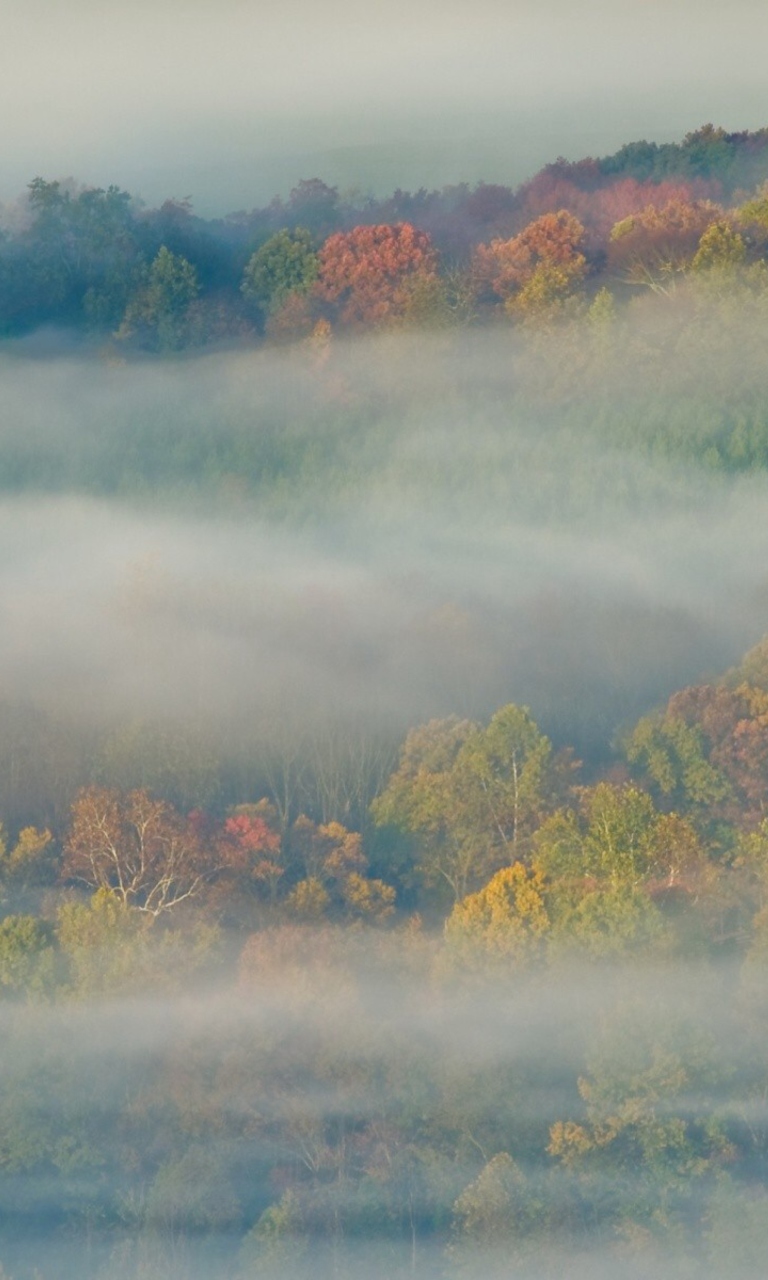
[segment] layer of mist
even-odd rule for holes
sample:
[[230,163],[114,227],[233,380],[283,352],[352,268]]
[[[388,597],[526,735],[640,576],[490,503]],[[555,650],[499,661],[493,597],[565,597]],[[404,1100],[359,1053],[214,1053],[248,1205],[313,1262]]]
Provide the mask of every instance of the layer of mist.
[[[354,933],[345,940],[322,932],[258,947],[238,989],[217,987],[171,998],[144,995],[0,1009],[4,1054],[0,1104],[2,1262],[13,1276],[144,1276],[493,1277],[714,1276],[730,1249],[729,1275],[756,1278],[766,1231],[760,1220],[765,1124],[761,971],[746,975],[729,965],[564,966],[538,974],[513,973],[460,984],[434,970],[435,947]],[[627,1158],[617,1145],[602,1162],[599,1143],[572,1166],[558,1157],[551,1136],[557,1123],[626,1127]],[[304,1197],[303,1219],[247,1234],[287,1185]],[[749,1180],[729,1184],[727,1135],[756,1152]],[[697,1177],[695,1152],[721,1143],[723,1159],[703,1161]],[[631,1218],[647,1218],[657,1204],[655,1228],[631,1235]],[[482,1183],[482,1170],[507,1169],[509,1184]],[[742,1237],[734,1249],[732,1224],[742,1222]]]
[[[526,704],[550,733],[587,751],[604,750],[617,729],[677,687],[730,665],[765,629],[768,486],[760,470],[731,475],[657,449],[658,436],[686,404],[684,386],[696,369],[692,359],[664,400],[647,402],[642,371],[591,405],[589,392],[520,386],[526,359],[508,333],[455,337],[386,336],[345,344],[319,360],[310,350],[217,353],[202,358],[124,363],[79,356],[4,355],[0,375],[6,408],[0,443],[4,493],[0,510],[0,698],[89,720],[155,716],[194,721],[214,732],[296,718],[306,724],[342,719],[399,733],[418,720],[442,714],[486,715],[505,700]],[[719,370],[718,405],[740,372]],[[548,357],[561,362],[555,336]]]

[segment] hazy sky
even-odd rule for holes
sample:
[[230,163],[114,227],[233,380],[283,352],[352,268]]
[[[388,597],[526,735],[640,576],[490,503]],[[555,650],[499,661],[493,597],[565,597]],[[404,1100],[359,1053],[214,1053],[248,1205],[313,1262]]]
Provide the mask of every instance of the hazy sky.
[[0,0],[0,106],[6,126],[0,180],[0,197],[11,198],[33,175],[68,176],[99,184],[115,181],[151,200],[191,194],[202,213],[250,206],[316,172],[330,181],[381,189],[470,179],[518,181],[557,154],[605,153],[632,137],[674,138],[710,119],[734,130],[766,124],[764,50],[768,42],[768,7],[759,0],[735,0],[727,7],[712,0],[564,0],[378,0],[364,5],[348,0],[217,0],[71,0]]

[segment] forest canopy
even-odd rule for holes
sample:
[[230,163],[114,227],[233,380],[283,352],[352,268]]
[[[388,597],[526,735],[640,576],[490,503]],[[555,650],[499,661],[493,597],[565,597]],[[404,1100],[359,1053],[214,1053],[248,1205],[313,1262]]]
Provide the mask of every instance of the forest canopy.
[[[329,326],[344,331],[392,325],[474,324],[504,314],[520,323],[554,318],[605,288],[622,299],[629,288],[660,288],[688,271],[763,264],[766,233],[764,184],[768,178],[768,130],[734,133],[706,124],[678,144],[630,143],[608,158],[554,162],[516,189],[484,183],[350,199],[318,178],[300,180],[287,199],[276,197],[267,206],[213,220],[197,217],[188,201],[169,199],[157,209],[147,209],[126,191],[34,177],[24,197],[4,210],[0,263],[0,334],[20,335],[47,324],[70,328],[103,340],[112,336],[122,347],[167,352],[211,344],[298,339]],[[699,253],[701,237],[710,233],[706,248]]]

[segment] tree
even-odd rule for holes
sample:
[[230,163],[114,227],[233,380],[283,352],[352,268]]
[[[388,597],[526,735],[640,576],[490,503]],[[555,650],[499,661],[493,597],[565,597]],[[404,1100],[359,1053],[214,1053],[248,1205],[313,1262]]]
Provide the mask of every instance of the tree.
[[166,246],[162,246],[149,268],[142,272],[138,286],[127,305],[116,337],[122,340],[134,337],[143,345],[158,351],[177,350],[195,339],[195,317],[192,307],[200,288],[195,267],[185,258],[172,253]]
[[52,945],[52,929],[48,923],[33,916],[23,915],[9,915],[0,922],[0,993],[21,995],[41,992],[51,985],[55,970],[55,957]]
[[311,1274],[311,1268],[305,1266],[305,1260],[310,1248],[310,1239],[306,1231],[298,1198],[293,1190],[288,1189],[277,1203],[270,1206],[262,1213],[257,1223],[247,1234],[242,1243],[240,1253],[241,1274],[244,1279],[262,1277],[266,1280],[277,1280],[287,1274],[298,1278]]
[[701,236],[698,248],[691,262],[691,269],[695,272],[714,272],[730,275],[743,264],[746,258],[746,245],[742,236],[727,221],[718,221],[712,223]]
[[319,275],[314,291],[320,300],[332,305],[341,322],[349,326],[383,324],[400,317],[407,311],[415,280],[435,277],[437,266],[437,255],[427,234],[408,223],[357,226],[349,232],[338,232],[327,239],[319,253]]
[[494,959],[507,962],[522,961],[536,957],[550,924],[544,900],[545,886],[541,872],[528,870],[519,862],[497,872],[483,889],[468,896],[454,906],[445,928],[446,941],[455,954],[469,960],[477,958],[486,963]]
[[247,299],[255,302],[267,312],[276,312],[292,294],[305,295],[318,276],[318,256],[313,248],[311,232],[297,227],[293,232],[284,229],[272,236],[251,256],[245,269],[240,290]]
[[550,1131],[549,1152],[568,1170],[579,1175],[584,1194],[595,1196],[608,1220],[630,1219],[636,1223],[664,1227],[675,1207],[696,1195],[697,1182],[734,1156],[733,1149],[716,1118],[689,1105],[715,1077],[715,1044],[700,1022],[669,1015],[654,995],[649,999],[626,1000],[611,1010],[588,1054],[586,1073],[577,1082],[583,1105],[583,1120],[555,1122]]
[[123,313],[141,255],[130,195],[116,187],[76,189],[73,183],[48,182],[38,176],[29,185],[29,206],[33,221],[22,239],[27,252],[26,273],[27,292],[39,321],[54,317],[101,327],[115,324]]
[[417,842],[418,869],[425,885],[447,884],[457,902],[499,868],[525,855],[529,836],[544,812],[558,802],[571,762],[552,756],[551,746],[526,709],[511,704],[498,710],[486,728],[454,718],[432,722],[410,732],[402,750],[399,766],[371,808],[378,825],[394,827]]
[[70,988],[79,995],[128,992],[145,996],[150,992],[179,990],[214,958],[219,938],[216,928],[199,921],[182,929],[168,927],[165,921],[158,928],[158,919],[137,906],[126,905],[111,889],[98,889],[87,902],[67,901],[58,909],[56,936]]
[[711,201],[674,199],[661,209],[653,205],[616,223],[611,231],[608,249],[608,269],[628,283],[647,286],[657,293],[668,294],[678,275],[689,267],[696,253],[703,235],[712,223],[722,219],[722,209]]
[[338,188],[329,186],[319,178],[301,179],[289,194],[286,209],[293,227],[306,227],[317,236],[327,235],[339,222],[339,197]]
[[724,822],[747,828],[759,824],[766,814],[768,790],[768,692],[743,682],[734,689],[721,685],[692,686],[673,695],[663,713],[642,719],[629,738],[626,749],[628,760],[642,770],[654,789],[705,827]]
[[363,851],[361,835],[336,822],[317,825],[302,814],[291,829],[288,839],[292,862],[303,871],[303,876],[289,896],[286,905],[291,913],[306,918],[320,917],[332,909],[354,917],[381,922],[388,918],[394,910],[395,890],[380,880],[367,877],[368,861]]
[[80,792],[72,807],[71,823],[65,844],[62,874],[64,879],[83,884],[92,889],[107,891],[127,907],[135,907],[150,916],[158,916],[199,895],[216,869],[201,843],[194,823],[184,818],[166,801],[153,799],[144,789],[125,794],[103,787],[89,787]]
[[0,829],[0,887],[16,895],[25,895],[29,890],[40,889],[55,882],[58,871],[58,854],[50,831],[26,826],[20,831],[15,846],[7,848]]
[[708,879],[706,857],[690,824],[676,814],[658,813],[649,794],[634,787],[602,783],[580,791],[578,809],[561,810],[542,824],[535,836],[534,867],[545,877],[547,888],[545,896],[552,923],[552,939],[554,948],[575,945],[595,956],[608,955],[662,943],[665,921],[657,904],[675,894],[684,902],[695,898]]
[[221,861],[226,868],[226,881],[234,881],[240,891],[245,887],[265,887],[269,902],[274,903],[285,868],[282,858],[282,842],[279,832],[275,829],[276,813],[266,800],[257,804],[236,806],[225,820],[221,839],[223,846]]
[[467,1186],[454,1203],[452,1214],[452,1241],[448,1251],[453,1270],[461,1274],[477,1275],[480,1267],[484,1276],[499,1280],[511,1274],[510,1265],[521,1261],[526,1250],[525,1239],[530,1233],[535,1215],[531,1211],[525,1176],[507,1152],[500,1152],[487,1162],[475,1180]]
[[569,212],[561,208],[557,213],[547,213],[534,220],[518,235],[506,241],[498,239],[477,247],[473,261],[473,272],[479,292],[489,291],[503,302],[510,313],[528,314],[546,311],[572,294],[586,273],[586,257],[582,251],[585,233],[582,223]]
[[652,871],[657,855],[657,814],[650,796],[637,788],[601,783],[581,792],[578,812],[571,809],[559,812],[542,825],[535,837],[535,864],[552,881],[600,881],[615,887],[637,888]]
[[656,796],[701,820],[705,815],[719,811],[722,804],[731,798],[731,789],[727,781],[708,759],[707,745],[700,726],[696,722],[675,713],[671,702],[666,712],[641,718],[625,744],[626,756]]

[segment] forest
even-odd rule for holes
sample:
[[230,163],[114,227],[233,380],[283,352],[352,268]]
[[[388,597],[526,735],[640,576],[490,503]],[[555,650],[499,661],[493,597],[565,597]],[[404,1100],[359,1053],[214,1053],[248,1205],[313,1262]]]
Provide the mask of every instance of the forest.
[[684,274],[739,267],[759,290],[768,224],[765,184],[768,161],[768,129],[734,134],[707,124],[677,144],[631,143],[603,160],[555,161],[516,190],[492,183],[395,193],[388,200],[340,192],[317,178],[301,180],[285,200],[277,197],[266,207],[211,220],[196,217],[188,199],[170,199],[152,210],[118,187],[92,188],[70,180],[32,179],[23,198],[3,209],[0,251],[0,334],[16,337],[44,326],[60,326],[92,338],[113,339],[119,350],[169,351],[248,341],[325,340],[331,331],[357,331],[384,326],[437,327],[477,324],[503,315],[519,323],[547,323],[591,301],[599,318],[617,296],[642,286],[665,292]]
[[0,619],[0,1275],[11,1280],[346,1280],[762,1276],[768,1237],[768,365],[768,130],[731,134],[707,124],[677,144],[632,143],[606,158],[555,162],[517,189],[481,184],[366,199],[309,179],[265,208],[206,222],[182,199],[149,211],[126,192],[34,178],[22,200],[3,209],[0,251]]

